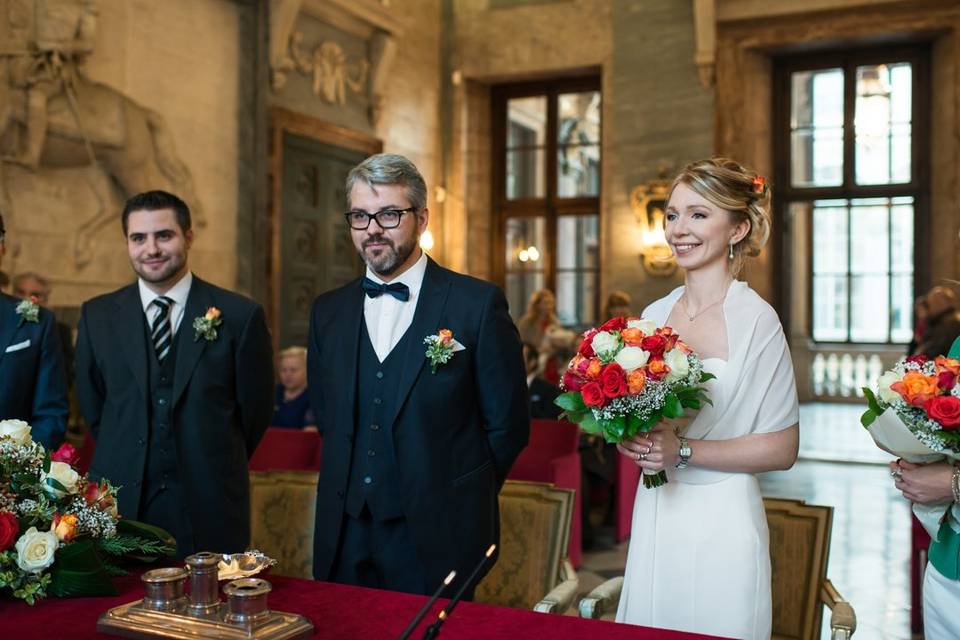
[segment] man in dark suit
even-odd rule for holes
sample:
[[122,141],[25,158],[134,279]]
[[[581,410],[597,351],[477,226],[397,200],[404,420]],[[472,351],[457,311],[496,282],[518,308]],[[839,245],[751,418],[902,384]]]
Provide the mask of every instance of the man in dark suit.
[[[54,449],[61,444],[66,428],[68,410],[64,365],[54,315],[33,301],[22,301],[0,292],[0,420],[15,419],[26,421],[32,426],[31,437],[49,450]],[[5,251],[5,229],[0,215],[0,265]]]
[[[43,307],[48,307],[51,288],[47,279],[35,272],[24,272],[16,275],[12,280],[12,290],[15,297],[25,300],[33,300]],[[74,368],[74,357],[73,334],[72,328],[64,322],[56,321],[56,329],[61,346],[68,390],[72,387],[72,379]]]
[[[351,171],[346,184],[349,211],[346,216],[353,242],[367,265],[366,276],[318,297],[312,309],[308,353],[308,390],[324,439],[324,458],[318,485],[314,547],[314,574],[317,579],[422,594],[433,591],[450,570],[457,570],[456,588],[463,583],[489,546],[499,540],[498,491],[516,457],[529,440],[529,420],[520,340],[501,290],[493,285],[440,267],[419,250],[418,239],[427,226],[426,185],[416,167],[402,156],[382,154],[370,157]],[[443,329],[451,331],[449,359],[435,364],[427,357],[425,339]]]
[[182,200],[166,192],[154,191],[136,195],[125,204],[122,220],[131,265],[138,276],[137,282],[87,302],[82,306],[76,357],[76,386],[81,409],[97,443],[90,470],[92,478],[104,477],[123,488],[119,493],[120,514],[163,527],[176,537],[178,558],[198,551],[235,552],[244,550],[249,541],[249,484],[247,463],[271,418],[273,381],[272,348],[262,308],[253,301],[200,280],[189,272],[186,258],[193,239],[189,209]]

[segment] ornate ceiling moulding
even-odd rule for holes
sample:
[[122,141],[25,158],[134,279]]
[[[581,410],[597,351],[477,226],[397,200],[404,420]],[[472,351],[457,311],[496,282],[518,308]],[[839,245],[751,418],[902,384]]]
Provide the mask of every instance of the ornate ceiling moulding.
[[[271,88],[276,93],[282,92],[290,72],[295,71],[312,77],[312,89],[315,95],[331,104],[344,105],[349,92],[369,95],[370,110],[368,115],[371,125],[375,126],[379,117],[385,84],[396,53],[396,41],[402,34],[401,24],[382,0],[270,0],[270,13],[269,54],[271,73]],[[295,29],[299,15],[308,15],[350,36],[360,38],[367,42],[367,56],[359,59],[347,55],[340,43],[330,39],[304,46],[302,35]]]

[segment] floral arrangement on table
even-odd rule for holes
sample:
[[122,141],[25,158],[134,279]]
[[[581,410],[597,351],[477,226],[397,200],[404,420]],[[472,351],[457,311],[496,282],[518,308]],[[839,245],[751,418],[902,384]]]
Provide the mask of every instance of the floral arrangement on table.
[[[703,369],[703,362],[670,327],[659,327],[652,321],[639,318],[616,317],[585,333],[576,354],[569,364],[561,383],[564,392],[554,402],[565,411],[561,416],[579,425],[585,433],[602,435],[607,442],[617,443],[641,433],[649,432],[660,420],[681,418],[687,409],[697,410],[710,401],[702,384],[715,377]],[[666,474],[662,471],[652,475],[645,470],[643,477],[645,488],[657,487],[667,482]]]
[[[861,416],[861,421],[880,448],[912,463],[929,463],[946,459],[960,459],[960,360],[942,356],[930,359],[922,354],[900,359],[892,369],[882,374],[878,380],[876,391],[869,388],[862,388],[869,407]],[[950,505],[927,505],[915,504],[913,510],[928,531],[934,535]],[[960,508],[955,507],[953,518],[960,527]]]
[[30,437],[30,424],[20,420],[2,420],[0,424],[0,593],[6,592],[31,604],[47,596],[112,595],[117,593],[110,576],[126,574],[115,562],[116,558],[128,555],[150,558],[172,555],[175,543],[169,533],[159,528],[119,517],[116,504],[117,489],[104,479],[95,483],[76,471],[77,450],[67,443],[51,453]]

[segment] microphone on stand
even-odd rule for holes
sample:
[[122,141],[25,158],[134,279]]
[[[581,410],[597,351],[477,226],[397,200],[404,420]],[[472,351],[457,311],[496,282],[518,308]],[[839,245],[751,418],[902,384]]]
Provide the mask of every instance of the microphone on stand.
[[462,598],[466,591],[475,581],[481,570],[492,556],[498,545],[492,544],[481,559],[479,563],[454,597],[439,614],[436,621],[426,629],[423,636],[423,640],[433,640],[439,634],[441,625],[447,620],[458,603]]
[[456,571],[451,571],[442,582],[433,595],[424,606],[420,609],[418,613],[399,637],[398,640],[407,640],[416,627],[429,611],[442,593],[452,582],[456,575]]

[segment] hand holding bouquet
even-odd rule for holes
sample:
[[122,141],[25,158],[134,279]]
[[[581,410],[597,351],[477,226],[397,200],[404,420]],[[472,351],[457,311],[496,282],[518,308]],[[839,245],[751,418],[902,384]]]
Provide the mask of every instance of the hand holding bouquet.
[[[640,433],[648,433],[660,420],[682,418],[686,409],[699,409],[703,402],[710,402],[701,384],[715,377],[703,370],[703,363],[670,327],[658,327],[650,320],[618,317],[586,332],[578,350],[564,374],[561,387],[566,391],[554,402],[564,410],[563,417],[579,425],[583,432],[602,435],[607,442],[619,443]],[[661,471],[653,475],[644,474],[644,485],[648,488],[662,485],[667,482],[666,474]]]
[[0,593],[5,591],[31,604],[49,594],[60,596],[116,594],[110,576],[126,573],[105,558],[133,553],[143,556],[172,555],[175,543],[168,533],[156,527],[120,518],[116,505],[116,490],[108,481],[92,482],[75,470],[77,451],[67,443],[51,454],[31,438],[29,424],[20,420],[2,420],[0,424]]

